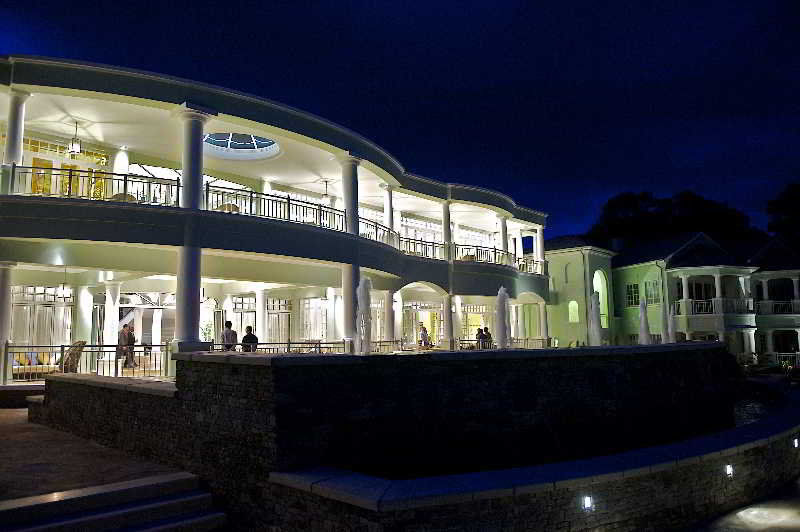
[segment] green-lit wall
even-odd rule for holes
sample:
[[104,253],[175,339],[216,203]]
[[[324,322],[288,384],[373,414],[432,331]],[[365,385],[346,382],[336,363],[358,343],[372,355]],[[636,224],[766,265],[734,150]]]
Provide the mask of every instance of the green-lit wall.
[[[640,323],[639,306],[627,306],[626,295],[626,286],[630,284],[638,284],[640,297],[644,297],[645,293],[644,285],[645,281],[657,280],[661,296],[663,301],[663,270],[660,264],[653,262],[622,268],[613,269],[613,287],[617,313],[615,320],[615,344],[631,344],[630,335],[638,335]],[[662,325],[661,304],[650,304],[648,308],[649,331],[653,334],[661,334]]]

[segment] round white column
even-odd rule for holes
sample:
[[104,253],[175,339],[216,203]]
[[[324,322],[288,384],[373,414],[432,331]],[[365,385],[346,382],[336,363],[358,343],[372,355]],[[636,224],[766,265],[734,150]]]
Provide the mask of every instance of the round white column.
[[104,329],[103,334],[103,345],[113,346],[117,345],[119,328],[119,303],[121,282],[117,281],[110,281],[105,283]]
[[357,296],[356,291],[359,281],[359,268],[357,264],[344,264],[342,267],[342,292],[343,314],[343,327],[344,339],[348,341],[349,347],[352,347],[352,342],[355,337],[356,331]]
[[179,115],[183,122],[183,140],[181,186],[180,207],[190,209],[202,209],[203,197],[203,147],[204,125],[210,117],[204,113],[188,109],[180,112]]
[[30,93],[16,89],[11,89],[10,93],[7,117],[6,140],[3,160],[3,164],[15,164],[19,165],[22,163],[25,110],[25,104],[30,95]]
[[448,260],[452,260],[455,258],[452,243],[451,221],[450,212],[450,200],[442,202],[442,233],[446,251],[445,252],[445,256]]
[[538,226],[536,233],[536,245],[535,256],[537,261],[543,262],[545,258],[544,239],[543,231],[545,226]]
[[359,222],[358,205],[359,201],[358,178],[358,166],[360,161],[357,157],[345,156],[338,159],[342,169],[342,188],[344,207],[346,214],[346,227],[349,234],[360,235],[359,226]]
[[722,298],[722,287],[721,274],[717,273],[714,274],[715,290],[715,298]]
[[267,342],[267,311],[268,291],[265,289],[255,290],[256,317],[255,326],[256,330],[254,334],[258,337],[260,343]]
[[540,335],[544,341],[545,346],[549,345],[549,335],[547,318],[547,314],[546,303],[540,302],[538,304],[539,308],[540,324]]
[[5,352],[5,344],[11,340],[12,287],[11,283],[12,269],[17,264],[10,262],[0,262],[0,354],[3,358],[0,362],[0,384],[4,384],[13,378],[10,358]]
[[796,300],[800,300],[800,279],[796,278],[792,278],[793,286],[793,299]]
[[388,341],[395,341],[395,322],[394,299],[394,290],[388,290],[385,292],[384,307],[384,339]]
[[766,279],[762,279],[761,284],[762,282],[762,299],[765,301],[769,301],[768,280]]
[[394,230],[394,221],[393,198],[393,186],[386,184],[381,184],[380,186],[384,191],[383,203],[384,225],[388,228]]
[[176,276],[175,323],[175,334],[174,341],[194,343],[200,340],[199,336],[201,285],[201,248],[193,245],[184,245],[178,249],[178,260]]
[[453,338],[453,325],[452,302],[452,295],[446,294],[443,298],[443,305],[442,309],[443,321],[443,341],[445,349],[452,350],[453,348],[452,342]]
[[507,220],[505,216],[498,215],[497,218],[499,226],[500,231],[501,247],[502,251],[507,252],[509,251],[508,235],[507,226]]
[[88,286],[78,286],[73,290],[74,308],[72,330],[72,343],[82,340],[90,344],[95,340],[91,337],[92,329],[92,318],[94,298]]
[[767,354],[774,354],[775,350],[774,349],[774,339],[773,335],[774,329],[765,329],[764,333],[766,337],[766,350]]

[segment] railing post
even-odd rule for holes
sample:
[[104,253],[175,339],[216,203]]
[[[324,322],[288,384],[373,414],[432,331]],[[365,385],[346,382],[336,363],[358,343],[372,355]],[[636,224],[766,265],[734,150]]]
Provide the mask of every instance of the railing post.
[[2,360],[0,360],[0,382],[4,385],[8,383],[9,363],[9,343],[6,339],[2,348]]
[[73,169],[70,168],[68,172],[68,197],[72,197],[72,189],[73,173]]
[[128,174],[125,174],[123,178],[123,195],[124,201],[127,201],[128,189]]
[[287,194],[286,201],[286,221],[291,220],[291,216],[290,211],[291,210],[290,203],[290,198]]
[[65,347],[64,345],[60,345],[60,365],[62,373],[64,372],[64,367]]
[[210,210],[210,184],[206,182],[205,199],[205,208],[206,210]]
[[253,206],[254,200],[254,195],[252,190],[250,191],[249,204],[249,214],[252,215],[254,214]]

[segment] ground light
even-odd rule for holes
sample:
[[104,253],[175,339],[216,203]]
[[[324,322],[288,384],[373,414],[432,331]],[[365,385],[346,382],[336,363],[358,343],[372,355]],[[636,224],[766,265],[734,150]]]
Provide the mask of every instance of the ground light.
[[582,506],[585,511],[593,511],[594,509],[593,498],[590,496],[584,496],[582,499]]
[[730,478],[733,477],[734,471],[733,472],[733,467],[731,464],[727,464],[725,467],[725,471],[726,475]]
[[796,438],[793,440],[793,444],[794,448],[798,448],[799,447],[799,443],[798,438]]

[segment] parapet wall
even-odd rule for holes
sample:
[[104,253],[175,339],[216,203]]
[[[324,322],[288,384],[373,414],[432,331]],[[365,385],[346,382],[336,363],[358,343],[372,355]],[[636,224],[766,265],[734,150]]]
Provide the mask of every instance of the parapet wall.
[[[302,493],[268,481],[270,473],[331,466],[389,478],[425,476],[475,470],[498,469],[603,454],[686,437],[731,423],[730,358],[717,343],[685,345],[536,351],[476,352],[391,356],[276,356],[177,354],[176,384],[75,375],[55,375],[47,379],[45,405],[31,409],[31,419],[158,461],[181,467],[202,476],[242,527],[278,526],[278,531],[304,528],[288,524],[301,517],[286,515],[284,496],[296,500],[298,506],[319,504],[317,493]],[[335,501],[331,502],[360,516],[368,511]]]

